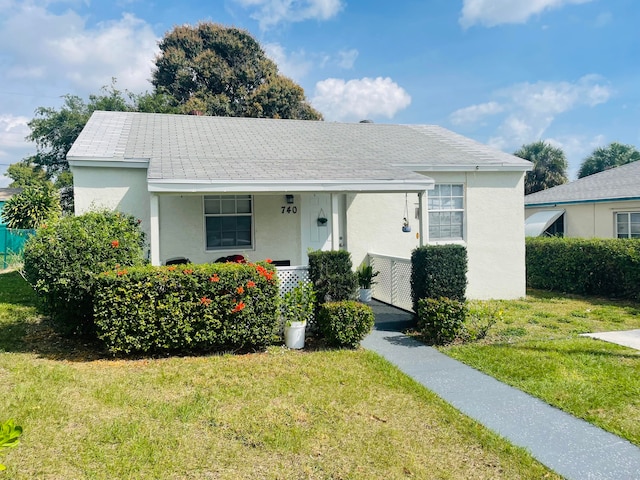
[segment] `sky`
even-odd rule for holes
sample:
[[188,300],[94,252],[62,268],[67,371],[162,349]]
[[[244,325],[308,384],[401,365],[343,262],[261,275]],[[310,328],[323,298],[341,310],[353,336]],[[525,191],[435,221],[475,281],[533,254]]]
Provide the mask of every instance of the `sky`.
[[595,148],[615,141],[640,147],[640,2],[634,0],[137,0],[0,0],[0,188],[11,181],[3,175],[7,166],[35,153],[35,145],[24,140],[29,133],[27,122],[33,118],[38,107],[60,108],[63,95],[72,94],[86,99],[116,78],[118,88],[137,93],[153,90],[150,81],[159,39],[176,26],[206,21],[242,28],[253,34],[282,72],[302,86],[311,104],[323,114],[326,121],[355,122],[366,119],[379,123],[436,124],[511,154],[526,143],[543,140],[563,149],[568,159],[570,179],[575,179],[580,164]]

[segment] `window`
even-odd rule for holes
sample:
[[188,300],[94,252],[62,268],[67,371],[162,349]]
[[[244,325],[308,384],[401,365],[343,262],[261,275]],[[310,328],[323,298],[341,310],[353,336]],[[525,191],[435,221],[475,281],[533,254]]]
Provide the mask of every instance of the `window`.
[[429,236],[429,240],[463,240],[464,194],[464,186],[460,184],[437,184],[433,190],[428,190],[428,202]]
[[624,212],[626,213],[616,213],[616,226],[617,238],[640,238],[640,213]]
[[206,240],[206,250],[213,250],[235,248],[253,248],[253,232],[252,228],[253,220],[252,195],[212,195],[204,197],[204,205]]

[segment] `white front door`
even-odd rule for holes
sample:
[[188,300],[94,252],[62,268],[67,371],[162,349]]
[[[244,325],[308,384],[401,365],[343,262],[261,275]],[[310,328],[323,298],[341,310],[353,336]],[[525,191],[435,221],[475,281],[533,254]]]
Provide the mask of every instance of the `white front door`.
[[[301,222],[302,254],[303,264],[308,264],[308,257],[307,253],[308,249],[317,250],[330,250],[332,247],[332,217],[331,194],[301,194]],[[324,223],[322,219],[326,220]]]

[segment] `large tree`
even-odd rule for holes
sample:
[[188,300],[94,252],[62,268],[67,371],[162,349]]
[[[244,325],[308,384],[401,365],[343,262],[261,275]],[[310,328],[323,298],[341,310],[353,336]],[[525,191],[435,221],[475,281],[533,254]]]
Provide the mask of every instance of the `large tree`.
[[591,155],[584,159],[578,172],[578,178],[580,178],[600,172],[609,169],[629,163],[640,160],[640,152],[634,146],[622,144],[617,142],[613,142],[605,147],[599,147],[594,150]]
[[170,95],[184,114],[195,110],[208,115],[308,119],[320,120],[322,116],[307,103],[302,88],[278,73],[277,65],[268,58],[258,42],[247,31],[206,22],[193,26],[185,25],[179,26],[168,32],[159,44],[160,52],[156,59],[156,66],[152,80],[157,92]]
[[533,162],[533,169],[525,174],[525,195],[553,187],[567,182],[567,161],[564,152],[559,148],[553,146],[544,141],[539,141],[524,145],[514,153],[514,155]]

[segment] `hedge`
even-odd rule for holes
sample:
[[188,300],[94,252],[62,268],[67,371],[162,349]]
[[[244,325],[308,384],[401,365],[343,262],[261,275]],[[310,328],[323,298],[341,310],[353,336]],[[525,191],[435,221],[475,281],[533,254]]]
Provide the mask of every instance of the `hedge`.
[[527,282],[528,287],[568,293],[640,300],[640,241],[636,239],[593,239],[544,237],[526,238],[526,260]]
[[412,251],[411,260],[412,269],[411,274],[411,289],[414,312],[418,313],[418,300],[426,298],[432,298],[436,299],[442,297],[464,302],[467,282],[467,254],[465,246],[454,244],[445,245],[430,245],[417,248]]
[[443,297],[438,298],[430,298],[420,299],[418,302],[417,319],[418,317],[417,326],[419,331],[427,340],[437,345],[441,345],[449,343],[453,341],[463,329],[467,313],[467,307],[465,302]]
[[339,347],[356,348],[364,337],[370,332],[373,327],[375,318],[371,307],[354,301],[341,301],[339,302],[329,302],[322,305],[319,312],[317,321],[320,332],[329,345]]
[[341,250],[337,251],[313,251],[308,253],[309,261],[309,277],[314,287],[318,303],[333,302],[355,299],[357,287],[357,277],[355,273],[352,269],[352,260],[349,252]]
[[275,268],[266,263],[248,264],[221,264],[189,265],[158,267],[119,268],[99,275],[96,280],[95,307],[95,320],[98,336],[112,353],[133,353],[162,352],[183,353],[225,349],[245,349],[261,347],[273,342],[280,326],[279,311],[279,293]]

